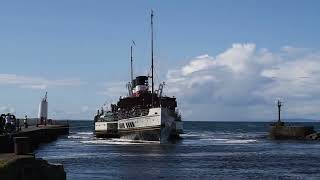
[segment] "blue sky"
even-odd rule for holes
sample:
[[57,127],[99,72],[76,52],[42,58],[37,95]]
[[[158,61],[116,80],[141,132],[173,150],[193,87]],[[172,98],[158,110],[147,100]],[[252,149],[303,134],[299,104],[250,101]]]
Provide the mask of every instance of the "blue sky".
[[[274,118],[272,113],[275,99],[279,97],[288,103],[286,117],[320,118],[320,114],[315,113],[314,106],[319,105],[315,98],[319,98],[317,86],[313,86],[318,76],[316,66],[320,61],[319,55],[320,27],[318,20],[320,13],[320,2],[316,1],[206,1],[104,1],[100,0],[36,1],[3,1],[0,6],[0,60],[1,64],[0,81],[0,112],[13,111],[20,116],[26,113],[30,116],[36,116],[38,103],[45,91],[49,91],[49,113],[52,118],[85,119],[91,118],[98,107],[106,102],[115,101],[125,90],[125,83],[129,78],[129,51],[131,40],[136,42],[134,53],[134,67],[136,75],[147,73],[150,65],[150,9],[155,10],[155,55],[158,78],[162,81],[168,81],[167,94],[177,96],[185,120],[266,120]],[[310,75],[309,80],[304,80],[302,85],[309,88],[285,94],[282,89],[301,87],[301,80],[294,75]],[[252,72],[250,76],[243,75],[238,68],[246,66],[245,72]],[[255,64],[268,55],[267,65]],[[228,94],[217,94],[217,89],[222,89]],[[311,63],[306,67],[298,66],[304,62]],[[248,102],[239,97],[245,97],[253,99]],[[302,103],[305,107],[303,112],[298,108]],[[185,84],[200,79],[197,84]],[[312,96],[314,101],[309,101],[307,96]],[[257,89],[266,90],[257,93]],[[244,77],[241,81],[236,77]],[[207,77],[206,81],[200,78]]]

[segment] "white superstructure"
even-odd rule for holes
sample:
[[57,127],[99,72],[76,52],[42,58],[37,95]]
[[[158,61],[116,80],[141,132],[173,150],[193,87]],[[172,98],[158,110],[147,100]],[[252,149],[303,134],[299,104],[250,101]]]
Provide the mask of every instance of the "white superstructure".
[[[117,132],[121,138],[135,140],[142,140],[159,141],[160,143],[164,143],[168,142],[173,135],[175,137],[182,133],[183,126],[181,121],[176,121],[176,118],[172,112],[168,109],[159,107],[160,108],[150,108],[148,114],[144,116],[133,117],[131,118],[123,119],[116,121],[95,122],[95,130],[96,134],[104,134],[112,132]],[[112,125],[117,123],[117,127]]]
[[[149,112],[147,116],[144,116],[126,119],[120,120],[118,122],[118,130],[122,137],[128,139],[143,139],[159,141],[162,143],[166,143],[170,140],[170,136],[175,136],[182,133],[182,123],[183,122],[179,121],[180,125],[176,126],[178,121],[175,121],[175,118],[168,108],[153,108],[149,109]],[[180,127],[177,130],[176,127]]]

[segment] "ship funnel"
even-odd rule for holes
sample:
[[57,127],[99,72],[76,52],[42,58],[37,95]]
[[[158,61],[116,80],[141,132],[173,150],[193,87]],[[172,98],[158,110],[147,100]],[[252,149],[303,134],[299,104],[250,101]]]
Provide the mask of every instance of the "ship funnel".
[[148,90],[148,77],[146,76],[137,76],[136,79],[134,79],[132,83],[133,95],[135,96],[139,96],[141,93],[149,91]]

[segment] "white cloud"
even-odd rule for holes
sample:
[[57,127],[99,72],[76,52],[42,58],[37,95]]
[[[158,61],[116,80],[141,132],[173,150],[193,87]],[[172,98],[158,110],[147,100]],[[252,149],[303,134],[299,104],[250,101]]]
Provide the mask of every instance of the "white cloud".
[[207,55],[198,56],[196,59],[196,60],[190,62],[190,64],[183,67],[182,70],[182,74],[184,75],[188,75],[194,72],[195,72],[206,69],[210,68],[214,63],[214,61],[212,61],[212,57],[211,57],[206,54]]
[[[320,118],[320,113],[317,115],[317,110],[318,102],[313,98],[320,98],[320,61],[320,53],[315,51],[310,51],[306,49],[287,46],[281,48],[279,52],[271,52],[267,49],[257,49],[255,44],[233,44],[231,48],[215,56],[202,55],[190,60],[188,64],[179,68],[169,70],[167,74],[168,93],[177,96],[185,112],[192,112],[186,119],[191,120],[269,120],[276,117],[274,102],[276,98],[281,97],[287,102],[285,107],[288,113],[287,117]],[[304,109],[303,113],[298,109]],[[304,107],[299,108],[302,104]]]
[[[218,121],[255,120],[271,120],[277,118],[277,112],[275,104],[276,99],[281,98],[286,102],[283,111],[284,118],[307,118],[320,119],[320,115],[317,108],[320,104],[317,98],[320,98],[320,56],[320,51],[311,50],[306,48],[297,48],[289,46],[284,46],[274,53],[265,48],[257,49],[255,44],[251,43],[245,44],[234,44],[229,48],[222,52],[214,56],[206,54],[198,56],[192,59],[185,65],[167,71],[165,94],[172,96],[176,96],[180,109],[185,120],[214,120]],[[99,93],[114,101],[127,94],[127,90],[125,86],[126,82],[113,82],[102,84],[104,90]]]
[[0,74],[0,85],[15,85],[21,88],[40,89],[47,89],[48,87],[67,86],[79,86],[85,84],[85,83],[78,79],[64,79],[52,80],[41,77],[32,77],[24,76],[13,74]]
[[0,111],[1,115],[3,113],[15,113],[15,109],[13,107],[5,106],[0,106]]
[[255,44],[233,44],[231,48],[222,53],[217,56],[216,57],[217,66],[225,66],[231,69],[232,69],[233,72],[238,72],[245,71],[247,66],[246,65],[252,60],[252,56],[254,55],[255,48]]

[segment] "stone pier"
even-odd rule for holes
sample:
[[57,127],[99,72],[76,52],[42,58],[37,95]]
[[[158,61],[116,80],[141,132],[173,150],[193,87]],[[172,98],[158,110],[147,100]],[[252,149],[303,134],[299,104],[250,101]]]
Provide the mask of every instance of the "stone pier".
[[9,134],[0,135],[0,179],[4,180],[66,180],[66,174],[62,165],[49,164],[47,161],[40,158],[36,158],[32,152],[41,144],[50,142],[56,140],[59,136],[69,134],[69,124],[62,124],[60,125],[35,126],[31,126],[28,128],[23,128],[21,131]]

